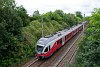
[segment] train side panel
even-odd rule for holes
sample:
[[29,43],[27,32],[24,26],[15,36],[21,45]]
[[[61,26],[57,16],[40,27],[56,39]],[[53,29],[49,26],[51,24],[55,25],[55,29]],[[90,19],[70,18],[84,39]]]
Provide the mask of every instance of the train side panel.
[[46,58],[50,56],[55,52],[56,52],[56,50],[60,48],[62,46],[67,42],[69,42],[67,41],[71,39],[71,38],[82,30],[83,30],[83,25],[80,25],[79,27],[71,31],[69,32],[71,33],[69,33],[64,36],[63,36],[60,38],[56,40],[51,43],[49,43],[48,52],[43,52],[45,53],[38,55],[41,56],[42,56]]

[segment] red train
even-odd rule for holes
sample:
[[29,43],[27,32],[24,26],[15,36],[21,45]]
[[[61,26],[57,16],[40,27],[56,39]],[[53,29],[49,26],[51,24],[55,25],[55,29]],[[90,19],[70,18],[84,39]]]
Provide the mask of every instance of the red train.
[[84,25],[86,24],[86,20],[85,22],[81,22],[83,23],[76,25],[78,26],[73,26],[72,28],[63,30],[61,31],[56,32],[55,34],[46,36],[39,39],[36,45],[36,57],[41,58],[47,58],[53,54],[55,51],[56,53],[56,50],[60,48],[62,46],[70,39],[76,34],[80,31],[83,30],[84,30]]

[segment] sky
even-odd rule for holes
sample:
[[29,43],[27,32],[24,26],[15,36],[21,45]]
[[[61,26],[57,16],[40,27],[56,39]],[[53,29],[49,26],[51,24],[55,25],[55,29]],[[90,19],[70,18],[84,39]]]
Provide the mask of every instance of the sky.
[[39,10],[40,14],[42,14],[50,11],[54,11],[58,9],[63,10],[65,14],[66,13],[75,13],[77,11],[81,11],[83,15],[84,13],[86,16],[90,16],[92,11],[93,11],[94,8],[100,8],[100,0],[15,0],[17,4],[17,6],[22,5],[23,5],[23,7],[28,11],[26,12],[30,15],[32,15],[34,11]]

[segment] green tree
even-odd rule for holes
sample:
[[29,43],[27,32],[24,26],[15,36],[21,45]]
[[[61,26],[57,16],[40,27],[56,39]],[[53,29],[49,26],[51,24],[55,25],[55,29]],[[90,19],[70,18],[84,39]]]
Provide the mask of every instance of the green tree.
[[28,15],[26,14],[26,10],[22,7],[16,7],[15,1],[13,0],[0,0],[0,67],[7,67],[11,65],[11,64],[20,60],[16,59],[16,58],[20,57],[18,58],[21,58],[20,53],[21,48],[22,50],[20,43],[23,39],[22,33],[21,31],[22,27],[27,25],[28,23],[28,18],[27,20]]
[[16,8],[18,15],[18,17],[19,15],[21,19],[24,27],[28,25],[30,21],[28,20],[30,20],[28,16],[27,12],[23,6],[19,6],[21,7],[16,7],[17,9]]
[[54,18],[54,20],[59,21],[57,22],[62,21],[63,21],[63,18],[64,14],[62,10],[55,10],[53,14]]
[[79,66],[84,67],[99,67],[100,65],[100,7],[99,9],[95,9],[92,13],[92,17],[91,15],[87,30],[86,31],[86,35],[84,39],[81,43],[79,47],[79,49],[77,57],[77,67],[81,67]]
[[45,23],[46,22],[50,22],[48,21],[54,20],[53,13],[54,12],[49,11],[51,12],[48,12],[42,15],[41,17],[44,18]]
[[75,13],[78,18],[79,16],[82,20],[83,17],[81,12],[80,11],[76,11],[76,13]]
[[34,11],[33,16],[33,20],[37,20],[40,19],[40,15],[38,10],[36,11]]
[[64,13],[62,10],[55,10],[54,14],[55,13],[56,13],[61,17],[63,17]]
[[68,13],[66,16],[65,20],[67,20],[65,21],[69,23],[68,24],[70,27],[74,25],[78,24],[78,20],[76,16],[73,14]]

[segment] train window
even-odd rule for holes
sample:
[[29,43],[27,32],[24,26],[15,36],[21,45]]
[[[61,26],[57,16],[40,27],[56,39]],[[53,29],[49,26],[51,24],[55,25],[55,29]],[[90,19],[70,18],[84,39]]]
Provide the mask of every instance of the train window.
[[69,39],[70,36],[70,33],[67,35]]
[[66,41],[67,39],[67,34],[66,36]]
[[60,44],[62,44],[62,39],[60,39]]
[[58,40],[56,44],[59,44],[59,40]]
[[37,50],[38,52],[42,52],[43,48],[43,46],[41,46],[37,45]]
[[50,47],[49,45],[49,49],[50,51]]
[[66,41],[66,37],[65,35],[65,39]]
[[48,51],[48,47],[47,46],[44,52],[47,52]]

